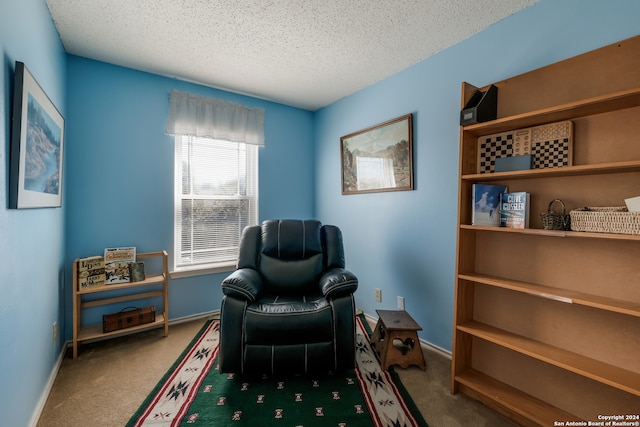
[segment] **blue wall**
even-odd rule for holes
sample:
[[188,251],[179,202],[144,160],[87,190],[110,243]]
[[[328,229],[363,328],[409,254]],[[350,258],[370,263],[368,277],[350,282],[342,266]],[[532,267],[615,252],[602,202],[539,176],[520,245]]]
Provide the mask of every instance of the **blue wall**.
[[[8,210],[8,176],[15,60],[23,62],[61,113],[65,115],[66,56],[46,6],[42,0],[2,1],[0,8],[0,50],[2,54],[0,72],[0,339],[2,347],[0,354],[0,424],[10,426],[24,426],[28,424],[36,407],[43,396],[45,387],[56,365],[63,343],[61,336],[54,342],[52,336],[53,322],[61,323],[64,304],[62,296],[64,256],[64,216],[66,208]],[[63,188],[63,197],[67,197]]]
[[[0,214],[0,341],[3,345],[0,361],[0,411],[3,425],[26,426],[39,404],[62,350],[63,340],[71,339],[71,261],[78,256],[98,254],[107,246],[135,245],[141,252],[172,248],[173,143],[164,133],[168,91],[174,88],[265,108],[266,147],[260,150],[260,218],[289,217],[312,217],[341,226],[345,237],[347,264],[361,279],[356,304],[372,315],[377,308],[394,308],[397,294],[405,297],[408,310],[424,328],[421,337],[445,349],[450,349],[454,280],[460,93],[462,80],[481,86],[639,34],[640,1],[545,0],[440,53],[315,113],[72,56],[66,56],[43,0],[1,0],[0,40],[4,60],[0,69],[0,183],[2,190]],[[23,60],[65,117],[66,127],[63,209],[7,210],[8,165],[14,61]],[[414,141],[415,191],[341,196],[339,137],[407,113],[414,113]],[[222,274],[170,280],[170,315],[173,319],[218,309]],[[51,332],[53,321],[60,323],[63,338],[52,343]],[[373,287],[383,289],[383,304],[373,301]]]
[[[364,311],[375,315],[375,309],[395,309],[397,295],[406,297],[406,308],[424,329],[420,338],[451,351],[453,311],[459,141],[459,117],[462,80],[481,87],[635,35],[640,34],[640,2],[629,0],[600,1],[566,0],[561,1],[543,0],[538,3],[496,24],[476,35],[374,85],[317,112],[315,118],[317,216],[325,222],[339,224],[345,237],[347,264],[359,277],[358,304]],[[415,191],[341,196],[339,137],[408,113],[414,113],[414,153]],[[382,288],[383,303],[375,303],[373,288]]]
[[[169,90],[175,89],[223,99],[265,109],[265,147],[259,148],[259,219],[279,217],[314,217],[314,201],[313,116],[311,112],[252,98],[74,56],[68,56],[68,80],[67,165],[66,170],[67,196],[67,276],[66,301],[71,301],[72,288],[70,266],[75,258],[103,253],[105,247],[136,246],[138,253],[166,249],[171,256],[173,252],[173,229],[174,147],[173,136],[165,134]],[[219,285],[224,274],[169,280],[169,318],[174,319],[219,309],[222,295]],[[117,306],[99,307],[85,312],[87,323],[99,323],[103,313],[118,311],[130,302]],[[68,309],[66,313],[66,338],[71,339],[72,311]]]

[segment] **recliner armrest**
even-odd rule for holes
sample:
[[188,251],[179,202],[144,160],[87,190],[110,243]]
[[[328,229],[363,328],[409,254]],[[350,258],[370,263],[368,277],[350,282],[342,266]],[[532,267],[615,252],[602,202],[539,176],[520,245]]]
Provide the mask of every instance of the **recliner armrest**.
[[356,276],[348,270],[341,268],[334,268],[327,271],[320,279],[319,284],[324,296],[328,298],[333,298],[341,295],[350,294],[356,291],[358,286],[358,280]]
[[247,300],[251,302],[255,301],[263,285],[263,281],[260,273],[255,270],[247,268],[241,268],[233,272],[222,281],[222,290],[225,295],[232,296],[243,300]]

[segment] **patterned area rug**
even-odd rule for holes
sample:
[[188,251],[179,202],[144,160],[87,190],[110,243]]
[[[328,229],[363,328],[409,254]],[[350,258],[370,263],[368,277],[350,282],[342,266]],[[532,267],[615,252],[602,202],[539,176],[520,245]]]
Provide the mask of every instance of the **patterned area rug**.
[[362,315],[357,318],[357,368],[338,374],[300,376],[247,378],[219,373],[217,363],[219,344],[219,321],[209,321],[133,416],[126,426],[241,426],[264,427],[272,426],[317,427],[337,426],[342,427],[427,427],[426,423],[406,392],[399,379],[393,372],[382,371],[369,341],[371,332]]

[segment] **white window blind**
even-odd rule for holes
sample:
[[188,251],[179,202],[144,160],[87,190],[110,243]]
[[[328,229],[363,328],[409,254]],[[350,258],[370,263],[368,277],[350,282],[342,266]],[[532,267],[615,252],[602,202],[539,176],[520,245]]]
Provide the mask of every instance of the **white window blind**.
[[169,93],[169,112],[167,122],[167,133],[175,135],[175,232],[174,273],[232,266],[236,264],[241,234],[245,226],[257,224],[258,200],[258,146],[264,146],[264,109],[252,108],[224,100],[173,90]]
[[257,224],[258,198],[258,145],[217,140],[184,135],[175,135],[175,246],[174,267],[175,271],[212,268],[234,265],[237,260],[240,236],[243,229],[249,225]]

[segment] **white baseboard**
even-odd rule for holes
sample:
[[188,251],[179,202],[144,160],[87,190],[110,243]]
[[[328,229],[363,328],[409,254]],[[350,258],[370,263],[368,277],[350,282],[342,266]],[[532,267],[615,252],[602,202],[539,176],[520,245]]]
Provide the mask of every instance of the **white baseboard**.
[[421,345],[427,349],[434,352],[439,354],[444,357],[450,360],[452,360],[452,355],[451,351],[447,350],[432,343],[425,341],[421,339]]
[[219,319],[220,317],[220,310],[216,310],[207,312],[186,316],[179,318],[169,320],[169,326],[173,325],[187,322],[206,318]]
[[50,374],[47,382],[45,386],[38,402],[32,414],[31,419],[29,423],[29,427],[36,427],[37,424],[44,409],[47,400],[53,387],[56,378],[64,358],[65,353],[67,348],[72,342],[70,341],[62,345],[62,350],[59,355],[55,365]]

